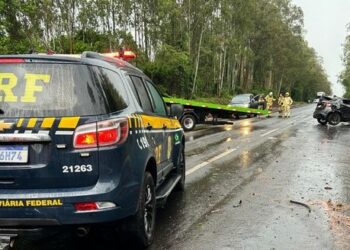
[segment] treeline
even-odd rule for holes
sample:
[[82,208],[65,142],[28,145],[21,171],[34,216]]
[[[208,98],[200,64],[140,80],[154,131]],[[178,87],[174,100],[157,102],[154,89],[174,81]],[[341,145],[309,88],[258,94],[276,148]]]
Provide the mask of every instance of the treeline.
[[31,50],[44,52],[50,49],[58,53],[79,53],[86,50],[102,52],[116,51],[122,47],[130,48],[136,51],[138,56],[134,63],[145,71],[158,85],[164,93],[184,97],[220,97],[245,92],[265,93],[270,90],[276,93],[290,91],[296,100],[304,100],[313,99],[317,91],[324,91],[330,93],[330,85],[322,65],[322,61],[313,49],[309,47],[303,36],[303,11],[288,0],[105,0],[0,0],[0,53],[26,53]]
[[348,33],[349,33],[346,38],[345,42],[343,46],[344,53],[343,56],[343,61],[345,68],[343,72],[342,72],[340,76],[340,80],[343,85],[345,89],[345,93],[344,97],[350,98],[350,23],[348,26]]

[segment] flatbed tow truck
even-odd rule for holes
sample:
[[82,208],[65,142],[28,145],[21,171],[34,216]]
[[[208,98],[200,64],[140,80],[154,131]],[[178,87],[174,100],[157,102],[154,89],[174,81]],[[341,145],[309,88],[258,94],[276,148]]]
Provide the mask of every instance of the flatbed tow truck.
[[201,124],[205,122],[206,117],[210,114],[213,118],[214,123],[219,118],[227,119],[231,119],[240,115],[256,116],[261,115],[268,115],[270,111],[261,109],[255,109],[240,107],[233,107],[229,105],[224,105],[212,103],[193,101],[179,98],[163,97],[164,101],[168,104],[178,104],[183,105],[184,109],[182,115],[178,119],[182,126],[185,131],[190,131],[194,129],[197,124]]

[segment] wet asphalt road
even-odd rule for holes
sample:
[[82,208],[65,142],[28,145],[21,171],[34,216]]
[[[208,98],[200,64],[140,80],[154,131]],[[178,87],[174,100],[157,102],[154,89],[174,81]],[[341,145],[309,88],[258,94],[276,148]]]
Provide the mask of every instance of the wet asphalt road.
[[[256,118],[237,121],[232,125],[216,126],[187,134],[186,155],[187,164],[186,189],[184,193],[173,193],[164,208],[158,209],[156,235],[154,243],[149,249],[325,249],[350,249],[350,186],[349,155],[350,127],[347,123],[332,127],[318,125],[316,120],[311,117],[315,105],[308,105],[294,110],[290,119],[278,118],[276,114],[271,118]],[[133,249],[132,241],[109,234],[100,232],[82,240],[69,238],[63,239],[60,243],[47,241],[39,244],[41,249],[50,249],[62,245],[64,249]],[[292,203],[291,200],[305,205]]]
[[[175,194],[169,200],[165,209],[159,211],[157,225],[157,238],[151,249],[349,249],[350,208],[349,204],[350,178],[349,164],[350,156],[348,152],[350,126],[345,124],[335,127],[320,126],[312,117],[314,104],[293,110],[293,117],[289,119],[274,118],[243,120],[231,126],[223,126],[221,132],[189,141],[187,145],[188,165],[187,188],[184,194]],[[306,207],[289,202],[290,200],[305,203],[312,209],[310,213]],[[194,172],[190,171],[206,161],[211,162]]]

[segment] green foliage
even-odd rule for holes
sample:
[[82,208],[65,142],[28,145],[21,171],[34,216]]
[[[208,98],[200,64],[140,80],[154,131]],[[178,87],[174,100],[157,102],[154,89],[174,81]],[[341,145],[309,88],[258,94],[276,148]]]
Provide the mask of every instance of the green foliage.
[[344,46],[343,62],[345,67],[344,71],[341,73],[340,77],[340,81],[343,85],[345,89],[345,93],[344,97],[349,98],[350,98],[350,23],[348,26],[348,31],[349,35],[346,38],[346,40]]
[[191,74],[191,66],[189,62],[189,57],[186,52],[178,51],[173,47],[168,45],[164,45],[157,51],[156,56],[154,61],[148,63],[143,67],[141,66],[146,74],[156,83],[162,87],[164,93],[173,96],[184,96],[188,97],[190,86],[187,84],[190,82]]
[[[330,93],[330,85],[320,60],[314,50],[310,48],[303,38],[303,11],[289,0],[183,0],[179,1],[169,0],[156,1],[144,0],[96,0],[92,1],[80,0],[0,0],[0,54],[26,53],[32,50],[43,53],[50,49],[58,53],[80,53],[87,50],[91,51],[108,52],[116,51],[123,47],[133,49],[139,57],[132,63],[144,70],[155,82],[165,94],[181,97],[231,98],[233,94],[250,92],[257,94],[273,91],[276,95],[280,92],[289,91],[296,100],[312,100],[318,90]],[[344,85],[350,90],[350,65],[349,60],[350,42],[347,43],[345,60],[347,67],[341,78]]]

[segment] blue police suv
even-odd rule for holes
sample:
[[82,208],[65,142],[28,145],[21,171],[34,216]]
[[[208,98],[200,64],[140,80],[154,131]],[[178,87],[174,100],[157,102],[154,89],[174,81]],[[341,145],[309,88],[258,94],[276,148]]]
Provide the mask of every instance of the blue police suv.
[[93,52],[86,52],[78,57],[43,55],[22,55],[0,56],[0,245],[22,236],[69,227],[77,231],[80,236],[86,235],[91,227],[123,221],[130,232],[145,246],[151,245],[154,234],[156,205],[165,201],[173,189],[183,190],[185,181],[184,133],[175,115],[182,113],[181,107],[175,105],[167,109],[160,94],[149,78],[137,68],[121,60],[106,57]]

